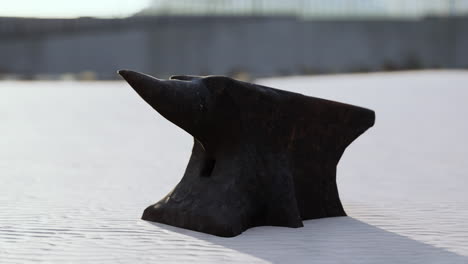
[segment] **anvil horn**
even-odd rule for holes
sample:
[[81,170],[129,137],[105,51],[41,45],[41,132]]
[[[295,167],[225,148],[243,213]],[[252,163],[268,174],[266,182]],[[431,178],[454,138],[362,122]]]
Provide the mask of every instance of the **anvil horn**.
[[203,103],[206,91],[203,86],[195,82],[191,82],[180,80],[161,80],[145,74],[128,70],[119,70],[118,72],[143,99],[154,109],[167,119],[183,129],[190,134],[197,138],[200,134],[203,127],[201,123],[203,119]]

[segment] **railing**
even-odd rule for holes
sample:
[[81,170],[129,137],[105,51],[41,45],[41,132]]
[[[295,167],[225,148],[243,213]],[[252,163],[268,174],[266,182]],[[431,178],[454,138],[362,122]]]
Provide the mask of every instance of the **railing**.
[[308,18],[365,17],[406,18],[416,18],[428,16],[451,16],[464,15],[468,14],[468,0],[287,0],[289,1],[281,0],[153,0],[151,6],[140,13],[142,15],[290,15]]

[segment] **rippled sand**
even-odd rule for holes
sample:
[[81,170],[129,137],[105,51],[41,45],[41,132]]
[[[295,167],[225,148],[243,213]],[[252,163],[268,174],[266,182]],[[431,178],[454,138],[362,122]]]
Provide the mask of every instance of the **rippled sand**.
[[0,263],[44,262],[49,263],[158,263],[162,262],[225,263],[468,263],[468,128],[468,106],[468,71],[427,71],[403,73],[280,78],[260,80],[263,84],[316,96],[363,106],[376,110],[377,116],[376,125],[351,145],[344,154],[338,168],[338,184],[345,208],[350,216],[306,221],[304,228],[259,227],[251,229],[236,238],[222,238],[164,225],[139,220],[143,209],[170,191],[182,176],[191,148],[191,137],[161,117],[145,103],[123,82],[0,82]]

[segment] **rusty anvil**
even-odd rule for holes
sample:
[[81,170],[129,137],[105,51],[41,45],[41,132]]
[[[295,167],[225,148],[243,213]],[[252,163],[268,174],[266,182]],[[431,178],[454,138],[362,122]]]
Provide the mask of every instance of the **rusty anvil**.
[[236,236],[251,227],[267,225],[274,226],[303,227],[302,220],[346,215],[339,198],[336,182],[336,168],[345,148],[354,140],[374,124],[375,115],[372,110],[244,82],[221,76],[174,76],[169,80],[162,80],[134,71],[120,69],[119,73],[147,103],[163,116],[193,136],[194,140],[192,154],[182,179],[168,195],[144,211],[142,219],[225,237]]

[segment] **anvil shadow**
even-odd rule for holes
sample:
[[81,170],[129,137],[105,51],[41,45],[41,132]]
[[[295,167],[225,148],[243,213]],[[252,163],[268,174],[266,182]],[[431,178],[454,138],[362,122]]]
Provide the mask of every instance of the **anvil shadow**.
[[254,257],[261,260],[273,263],[370,263],[468,263],[468,257],[462,256],[444,249],[435,247],[368,224],[350,217],[336,217],[304,221],[304,228],[269,227],[269,226],[252,228],[234,238],[224,238],[174,227],[158,223],[151,223],[157,227],[188,236],[240,252]]

